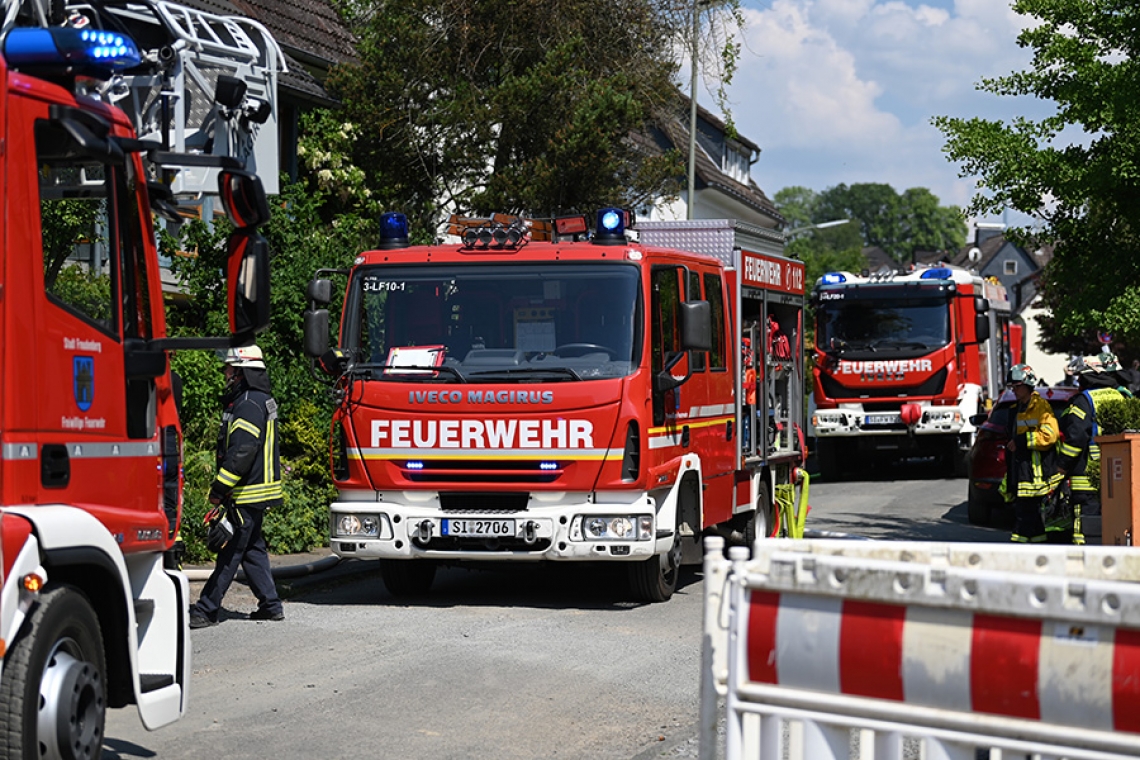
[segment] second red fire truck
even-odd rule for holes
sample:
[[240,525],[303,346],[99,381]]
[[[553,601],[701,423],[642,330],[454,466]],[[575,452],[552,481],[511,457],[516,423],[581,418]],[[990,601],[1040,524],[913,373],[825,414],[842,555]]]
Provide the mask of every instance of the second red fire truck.
[[836,477],[846,471],[907,456],[935,456],[958,475],[964,474],[965,459],[976,431],[969,417],[985,410],[987,402],[997,398],[1017,340],[1004,287],[959,267],[935,264],[908,272],[869,276],[845,272],[828,272],[816,283],[811,296],[816,316],[813,427],[820,470],[824,477]]
[[778,523],[777,499],[791,500],[803,457],[803,264],[781,256],[782,240],[776,233],[721,220],[640,225],[640,244],[627,240],[625,212],[613,208],[599,213],[596,231],[589,236],[585,216],[554,222],[553,241],[539,242],[533,224],[472,219],[456,228],[464,241],[459,245],[409,246],[402,215],[386,215],[383,247],[361,254],[348,272],[338,348],[326,354],[331,281],[322,277],[310,283],[305,348],[333,378],[339,403],[332,433],[333,474],[340,496],[331,506],[331,547],[341,557],[381,558],[384,583],[396,595],[427,591],[439,564],[472,561],[602,561],[626,563],[634,596],[656,602],[672,596],[682,563],[699,561],[701,534],[713,529],[742,542],[792,528]]

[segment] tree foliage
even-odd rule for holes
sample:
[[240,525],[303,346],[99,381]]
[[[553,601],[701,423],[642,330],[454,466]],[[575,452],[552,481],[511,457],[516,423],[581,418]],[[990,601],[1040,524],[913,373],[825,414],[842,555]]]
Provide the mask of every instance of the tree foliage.
[[926,188],[910,188],[900,195],[889,184],[875,183],[841,184],[821,192],[815,204],[813,222],[847,218],[857,222],[864,245],[880,247],[899,264],[909,263],[917,251],[957,251],[965,242],[967,229],[962,212],[957,206],[941,206],[937,197]]
[[1055,242],[1054,256],[1043,275],[1042,288],[1053,311],[1053,344],[1085,339],[1100,328],[1133,345],[1140,339],[1140,232],[1140,39],[1140,6],[1119,0],[1016,0],[1012,8],[1036,22],[1019,35],[1018,45],[1034,50],[1031,69],[981,81],[980,89],[1002,96],[1031,96],[1056,104],[1055,113],[1038,121],[1022,117],[1005,122],[971,118],[938,117],[933,123],[946,135],[945,154],[961,166],[961,175],[979,178],[979,191],[968,209],[975,214],[993,213],[1008,207],[1042,219],[1043,230],[1014,229],[1010,235],[1025,245]]
[[647,155],[632,136],[656,116],[677,111],[671,26],[650,0],[443,0],[342,0],[341,8],[358,38],[359,64],[338,67],[329,78],[328,88],[344,102],[336,117],[355,126],[351,162],[361,170],[377,204],[406,212],[416,228],[434,232],[442,207],[480,213],[525,211],[538,216],[566,210],[587,210],[607,204],[635,205],[657,195],[675,192],[675,179],[684,172],[678,154]]

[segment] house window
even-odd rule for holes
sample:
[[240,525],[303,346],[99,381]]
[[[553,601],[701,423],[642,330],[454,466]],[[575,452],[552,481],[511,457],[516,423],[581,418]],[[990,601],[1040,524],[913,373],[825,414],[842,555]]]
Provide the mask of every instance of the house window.
[[1016,275],[1018,272],[1018,262],[1015,260],[1009,260],[1004,262],[1004,275]]

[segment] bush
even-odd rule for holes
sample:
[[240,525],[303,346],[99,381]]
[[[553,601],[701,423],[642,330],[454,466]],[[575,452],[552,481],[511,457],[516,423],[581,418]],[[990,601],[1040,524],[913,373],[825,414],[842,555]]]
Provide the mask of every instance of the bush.
[[1140,432],[1140,398],[1128,398],[1121,400],[1113,400],[1104,402],[1097,410],[1098,435],[1111,435],[1126,432]]

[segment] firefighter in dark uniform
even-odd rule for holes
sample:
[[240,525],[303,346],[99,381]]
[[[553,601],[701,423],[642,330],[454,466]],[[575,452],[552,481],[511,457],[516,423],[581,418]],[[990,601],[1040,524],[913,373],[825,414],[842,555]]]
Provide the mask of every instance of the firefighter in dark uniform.
[[1058,423],[1049,403],[1033,390],[1038,380],[1029,365],[1020,364],[1012,366],[1005,384],[1012,389],[1017,399],[1015,426],[1007,448],[1009,467],[1006,498],[1013,501],[1015,522],[1011,540],[1020,543],[1046,542],[1046,532],[1041,513],[1042,502],[1057,486],[1063,477],[1056,471],[1054,451],[1059,437]]
[[217,443],[218,470],[210,490],[210,502],[225,508],[233,526],[233,536],[218,553],[215,568],[205,585],[200,598],[190,611],[190,628],[201,628],[217,623],[222,600],[240,566],[244,568],[247,580],[259,603],[258,609],[248,616],[255,620],[284,620],[283,607],[272,577],[262,525],[266,510],[282,503],[283,491],[277,434],[277,405],[272,396],[262,352],[256,345],[229,349],[224,358],[226,385],[222,398],[224,410]]
[[1057,447],[1058,465],[1063,476],[1069,478],[1073,510],[1071,539],[1074,544],[1101,544],[1101,506],[1099,489],[1088,473],[1099,470],[1099,448],[1094,440],[1097,433],[1097,409],[1107,400],[1122,400],[1128,392],[1118,388],[1117,378],[1112,374],[1120,369],[1114,354],[1105,352],[1095,356],[1075,357],[1066,368],[1066,373],[1076,377],[1081,392],[1074,397],[1060,418],[1061,440]]

